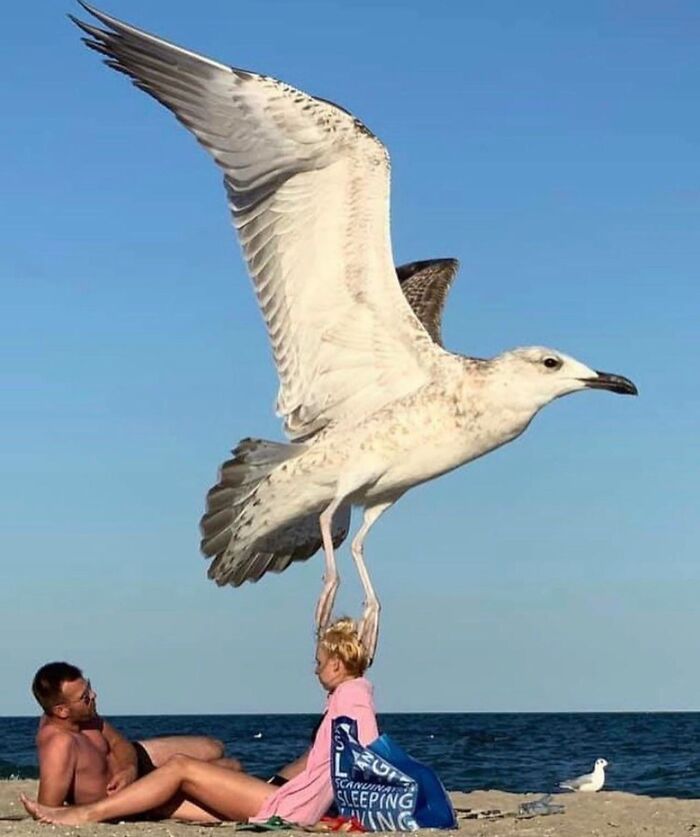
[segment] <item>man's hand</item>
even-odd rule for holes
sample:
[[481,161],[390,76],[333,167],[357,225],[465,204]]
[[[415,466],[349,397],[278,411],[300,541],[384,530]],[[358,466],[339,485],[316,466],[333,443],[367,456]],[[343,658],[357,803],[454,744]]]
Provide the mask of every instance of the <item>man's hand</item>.
[[137,776],[137,770],[135,766],[130,765],[121,769],[114,773],[106,788],[107,795],[111,795],[123,789],[136,780]]

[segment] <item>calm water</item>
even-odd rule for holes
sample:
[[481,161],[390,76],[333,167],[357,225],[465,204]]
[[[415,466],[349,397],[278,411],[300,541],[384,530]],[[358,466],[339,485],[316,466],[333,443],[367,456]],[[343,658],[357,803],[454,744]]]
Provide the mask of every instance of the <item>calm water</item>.
[[[544,792],[553,789],[557,781],[591,770],[594,759],[604,756],[609,762],[606,789],[661,796],[700,797],[700,713],[493,714],[381,714],[379,725],[415,757],[433,766],[450,790],[497,789],[518,792]],[[210,734],[226,742],[228,753],[239,757],[250,772],[266,777],[304,750],[318,715],[114,716],[109,719],[130,739],[172,734]],[[36,777],[37,773],[33,740],[36,718],[0,718],[0,776]]]

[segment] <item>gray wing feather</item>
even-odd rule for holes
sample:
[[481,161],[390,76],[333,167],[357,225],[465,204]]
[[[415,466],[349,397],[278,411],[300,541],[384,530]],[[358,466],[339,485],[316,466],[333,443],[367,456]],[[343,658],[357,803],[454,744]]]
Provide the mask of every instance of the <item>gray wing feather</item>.
[[589,773],[560,783],[559,787],[564,789],[577,790],[583,785],[592,781],[593,775]]
[[436,344],[443,346],[441,333],[442,317],[446,298],[459,267],[459,262],[455,259],[435,259],[408,263],[397,267],[396,272],[403,292],[410,306]]
[[[312,514],[291,521],[285,526],[257,540],[251,548],[238,547],[241,514],[247,508],[257,504],[257,490],[277,467],[301,454],[305,446],[298,444],[286,444],[267,440],[246,438],[241,440],[233,452],[233,458],[221,465],[219,481],[207,494],[207,510],[200,523],[202,535],[201,548],[205,556],[213,558],[208,575],[220,585],[231,584],[236,587],[246,581],[257,581],[267,572],[281,573],[293,562],[304,561],[316,553],[322,544],[318,515]],[[344,505],[333,516],[332,537],[335,548],[339,546],[348,534],[351,511],[350,505]]]

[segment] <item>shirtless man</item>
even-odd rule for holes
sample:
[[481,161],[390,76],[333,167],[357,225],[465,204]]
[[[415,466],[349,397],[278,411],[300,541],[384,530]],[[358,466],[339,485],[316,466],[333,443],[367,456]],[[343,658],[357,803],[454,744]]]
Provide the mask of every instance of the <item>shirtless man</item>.
[[[95,692],[78,667],[64,662],[54,662],[45,665],[36,673],[32,685],[33,694],[44,711],[36,738],[40,774],[38,800],[43,804],[55,806],[93,802],[112,794],[163,764],[174,754],[184,754],[205,761],[213,761],[231,769],[241,770],[238,760],[223,758],[224,748],[219,740],[202,736],[173,736],[130,742],[97,713]],[[191,803],[177,801],[166,810],[151,813],[157,816],[199,820],[209,819],[208,812]]]

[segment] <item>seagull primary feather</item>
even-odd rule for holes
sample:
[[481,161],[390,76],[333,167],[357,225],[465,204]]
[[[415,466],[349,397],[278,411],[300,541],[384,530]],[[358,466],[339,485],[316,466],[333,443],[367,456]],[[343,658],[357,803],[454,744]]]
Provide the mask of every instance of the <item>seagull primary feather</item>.
[[592,773],[585,774],[573,779],[567,780],[559,784],[559,788],[578,792],[597,792],[603,788],[605,780],[605,769],[609,763],[604,759],[600,758],[595,761]]
[[325,558],[324,586],[315,613],[319,629],[329,622],[339,581],[333,550],[347,537],[351,506],[363,507],[365,517],[350,547],[366,595],[360,633],[371,661],[376,651],[380,606],[364,562],[363,543],[372,524],[408,490],[479,457],[520,436],[537,412],[555,398],[589,387],[636,395],[636,387],[625,377],[596,371],[563,353],[540,347],[520,348],[487,360],[450,353],[441,345],[440,320],[444,296],[456,270],[456,262],[408,264],[394,270],[389,221],[389,156],[384,146],[356,117],[331,102],[314,97],[272,77],[230,67],[167,42],[81,3],[104,28],[73,19],[86,33],[85,43],[166,107],[189,129],[221,168],[232,217],[266,325],[279,378],[277,408],[290,443],[244,438],[221,468],[218,482],[209,492],[201,525],[203,554],[212,559],[208,575],[220,585],[238,586],[306,559],[323,547]]

